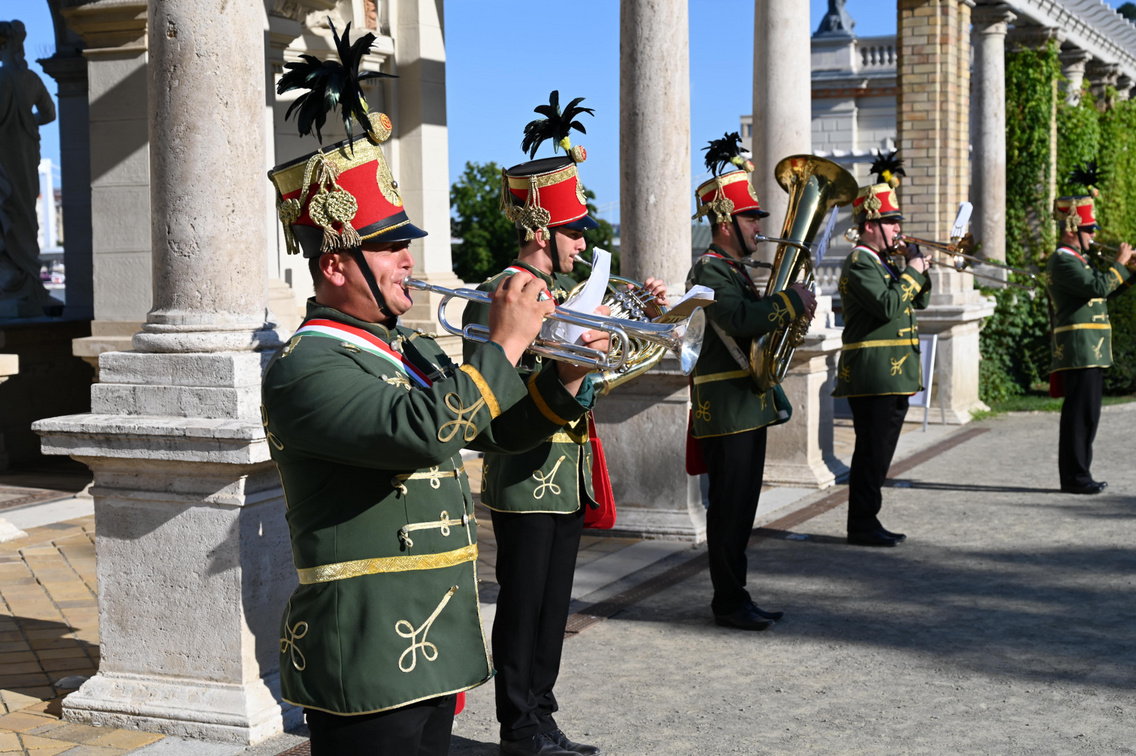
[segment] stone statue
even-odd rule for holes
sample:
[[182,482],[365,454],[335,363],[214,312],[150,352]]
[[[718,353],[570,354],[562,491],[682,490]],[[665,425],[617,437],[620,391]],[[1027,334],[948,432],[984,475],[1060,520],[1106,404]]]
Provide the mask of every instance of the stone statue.
[[21,21],[0,22],[0,317],[31,317],[45,315],[45,310],[56,311],[62,303],[49,296],[40,279],[40,269],[36,204],[39,193],[40,138],[38,127],[52,122],[56,116],[54,104],[43,82],[27,65],[24,53],[25,26]]
[[845,0],[828,0],[828,11],[822,20],[814,36],[854,36],[853,31],[855,22],[848,13],[845,7]]

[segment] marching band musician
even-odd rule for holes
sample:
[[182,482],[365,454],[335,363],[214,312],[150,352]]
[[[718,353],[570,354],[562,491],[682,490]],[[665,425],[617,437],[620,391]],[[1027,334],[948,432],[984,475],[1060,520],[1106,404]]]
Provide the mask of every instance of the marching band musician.
[[[839,284],[844,317],[843,342],[834,397],[847,397],[851,409],[856,440],[849,478],[849,508],[847,520],[847,542],[852,545],[894,547],[907,537],[885,529],[878,518],[882,502],[881,490],[898,441],[911,396],[923,387],[915,310],[924,309],[929,302],[932,284],[927,273],[928,263],[916,246],[903,243],[900,234],[901,214],[895,189],[903,172],[895,152],[879,156],[871,168],[881,182],[861,188],[852,206],[860,240],[845,260]],[[888,258],[898,250],[906,257],[906,268],[896,269]]]
[[[313,755],[448,754],[457,694],[486,682],[492,674],[478,609],[476,524],[471,493],[459,452],[463,447],[517,451],[537,443],[558,428],[541,413],[575,420],[586,410],[574,393],[584,373],[568,367],[526,387],[514,368],[554,306],[540,298],[543,285],[526,272],[501,283],[489,309],[489,342],[474,349],[466,363],[457,369],[431,338],[397,324],[412,302],[403,282],[414,272],[410,242],[427,234],[410,223],[381,148],[393,128],[387,116],[359,106],[358,70],[319,61],[290,64],[279,89],[312,88],[297,103],[301,136],[307,124],[323,125],[325,101],[338,99],[357,136],[271,170],[289,251],[307,257],[315,288],[304,323],[268,365],[263,383],[263,419],[272,457],[277,464],[288,504],[287,515],[299,584],[283,611],[280,633],[280,674],[283,699],[305,709]],[[332,29],[343,60],[352,60],[349,25],[342,40]],[[350,91],[326,98],[338,78]],[[367,34],[355,44],[367,47],[374,36]]]
[[759,394],[749,371],[748,355],[752,340],[805,313],[811,318],[817,302],[805,285],[795,284],[769,298],[762,298],[740,259],[753,253],[763,211],[748,179],[753,164],[741,157],[737,132],[709,142],[705,163],[715,176],[697,188],[699,207],[694,219],[709,216],[713,224],[711,246],[694,264],[687,277],[687,286],[702,285],[714,290],[715,302],[705,309],[710,322],[692,378],[692,410],[688,456],[688,473],[708,473],[707,543],[713,592],[711,607],[717,625],[744,630],[765,630],[784,614],[759,609],[746,589],[747,560],[745,552],[755,519],[764,473],[767,427],[788,421],[792,410],[780,386]]
[[1106,271],[1098,270],[1086,260],[1098,226],[1094,214],[1094,197],[1098,195],[1095,164],[1073,171],[1071,179],[1085,186],[1091,194],[1062,197],[1055,201],[1054,215],[1059,224],[1060,238],[1056,252],[1047,261],[1046,280],[1053,316],[1051,379],[1052,394],[1064,397],[1060,421],[1058,465],[1061,491],[1078,494],[1098,494],[1107,486],[1107,482],[1094,480],[1091,475],[1092,447],[1100,417],[1104,370],[1112,364],[1111,331],[1106,300],[1127,291],[1134,281],[1127,265],[1133,255],[1133,247],[1122,242],[1116,261]]
[[[497,717],[500,725],[500,753],[568,756],[600,753],[599,747],[570,741],[552,716],[559,708],[553,689],[558,678],[576,561],[587,508],[598,508],[588,418],[572,419],[548,410],[544,415],[556,427],[539,446],[517,455],[486,453],[483,471],[482,503],[490,510],[497,544],[496,576],[500,588],[492,634]],[[572,146],[568,135],[576,116],[593,111],[579,106],[581,97],[560,110],[558,91],[553,91],[549,103],[535,110],[546,117],[527,124],[522,148],[532,158],[547,139],[567,155],[529,161],[505,170],[502,179],[502,209],[518,230],[519,254],[509,267],[480,286],[491,291],[517,273],[534,275],[559,305],[576,283],[568,275],[578,254],[585,250],[584,231],[599,227],[588,213],[576,166],[587,158],[583,146]],[[528,354],[518,367],[518,375],[529,385],[545,376],[556,363]],[[485,307],[473,303],[466,308],[462,323],[486,323]],[[649,278],[645,286],[665,305],[666,289],[661,283]],[[591,399],[595,388],[586,380],[579,396]]]

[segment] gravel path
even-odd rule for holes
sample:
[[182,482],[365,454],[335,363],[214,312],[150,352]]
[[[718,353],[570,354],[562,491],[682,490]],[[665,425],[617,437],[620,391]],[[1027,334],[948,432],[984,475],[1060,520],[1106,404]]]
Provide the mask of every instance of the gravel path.
[[[751,589],[761,607],[785,609],[787,618],[769,633],[745,633],[717,628],[708,610],[710,583],[705,571],[568,640],[558,692],[563,710],[559,723],[574,739],[603,745],[605,754],[1136,754],[1136,538],[1135,405],[1106,408],[1096,443],[1095,474],[1111,484],[1102,496],[1082,497],[1056,492],[1056,414],[1017,415],[984,421],[987,432],[906,473],[885,491],[883,523],[910,536],[896,549],[850,548],[843,543],[844,505],[798,527],[807,539],[766,538],[750,551]],[[498,753],[491,684],[474,691],[455,725],[454,756]]]

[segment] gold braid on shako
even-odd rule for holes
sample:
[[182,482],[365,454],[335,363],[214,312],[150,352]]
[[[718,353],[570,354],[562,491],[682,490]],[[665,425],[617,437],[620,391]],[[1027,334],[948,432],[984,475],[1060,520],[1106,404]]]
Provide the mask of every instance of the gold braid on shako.
[[[711,172],[716,189],[712,198],[703,202],[691,219],[698,220],[713,213],[716,224],[729,222],[737,204],[727,196],[725,175],[734,174],[740,169],[745,172],[748,187],[748,175],[754,171],[754,164],[742,155],[741,146],[741,138],[738,132],[726,132],[722,138],[709,141],[708,145],[704,147],[706,168]],[[751,186],[749,192],[753,195]]]
[[[1089,194],[1062,197],[1055,200],[1054,213],[1056,219],[1063,224],[1064,231],[1076,232],[1081,225],[1088,225],[1087,219],[1095,223],[1094,200],[1101,195],[1097,186],[1100,182],[1101,176],[1097,162],[1093,160],[1071,170],[1068,177],[1069,183],[1082,185]],[[1088,206],[1088,217],[1082,216],[1078,208]]]

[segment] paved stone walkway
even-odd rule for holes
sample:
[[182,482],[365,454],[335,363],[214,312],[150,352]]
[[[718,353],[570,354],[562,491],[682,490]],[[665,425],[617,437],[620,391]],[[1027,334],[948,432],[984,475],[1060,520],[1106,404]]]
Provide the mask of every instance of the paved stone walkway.
[[[1136,617],[1131,519],[1136,515],[1136,470],[1131,466],[1131,405],[1105,409],[1095,469],[1112,483],[1104,497],[1079,497],[1056,494],[1055,414],[998,418],[970,426],[904,433],[897,460],[933,443],[968,434],[966,441],[900,474],[885,496],[885,523],[911,535],[908,544],[889,550],[853,549],[842,544],[843,507],[839,493],[776,489],[763,494],[762,523],[751,545],[751,572],[760,604],[787,610],[788,618],[769,634],[722,631],[710,622],[704,549],[684,544],[586,536],[582,547],[560,692],[565,730],[576,737],[601,743],[610,754],[829,753],[1132,753],[1136,668],[1130,629]],[[79,499],[1,511],[28,535],[0,546],[0,753],[166,756],[302,756],[306,743],[293,734],[250,749],[180,740],[153,734],[69,724],[59,719],[61,697],[97,669],[98,639],[92,517],[88,502]],[[455,727],[454,755],[497,754],[491,684],[473,691]],[[492,611],[494,548],[487,515],[482,540],[483,609]],[[850,428],[837,427],[838,441],[850,452]],[[52,511],[66,513],[66,521],[52,522]]]

